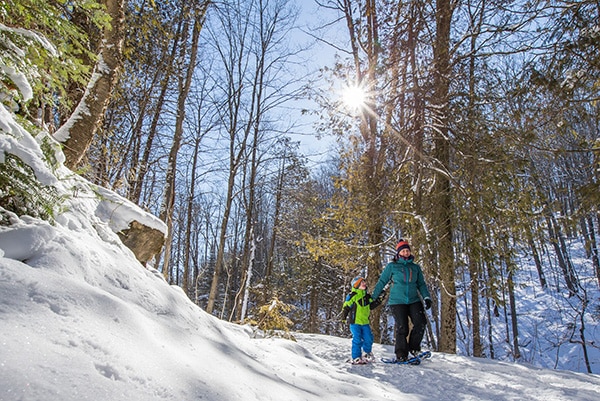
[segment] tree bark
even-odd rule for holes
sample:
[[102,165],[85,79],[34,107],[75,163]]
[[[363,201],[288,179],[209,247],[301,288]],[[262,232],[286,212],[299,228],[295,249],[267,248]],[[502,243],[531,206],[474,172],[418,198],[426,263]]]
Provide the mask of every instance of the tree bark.
[[512,266],[512,262],[507,261],[508,273],[508,277],[507,282],[508,286],[509,296],[511,315],[511,322],[513,341],[513,349],[514,357],[515,361],[519,359],[521,355],[520,355],[518,327],[518,323],[516,305],[516,301],[514,287],[514,273],[513,275],[514,266]]
[[110,27],[106,28],[103,33],[102,47],[90,81],[83,96],[75,110],[64,125],[59,128],[54,135],[55,139],[63,144],[63,150],[65,157],[65,166],[74,170],[84,157],[100,125],[116,84],[122,64],[122,48],[124,37],[124,0],[105,0],[104,4],[111,19]]
[[434,119],[434,157],[439,166],[437,170],[433,192],[433,200],[436,207],[433,218],[437,245],[439,270],[441,282],[441,330],[439,342],[440,351],[450,353],[456,353],[456,303],[455,280],[453,247],[451,186],[447,172],[450,164],[450,146],[448,142],[449,98],[449,86],[451,69],[450,64],[450,31],[453,8],[451,0],[436,0],[436,34],[434,46],[434,100],[435,104]]
[[286,153],[284,149],[284,153],[282,159],[281,164],[277,173],[277,182],[275,192],[275,200],[273,221],[272,226],[272,230],[267,253],[267,258],[264,277],[264,288],[262,296],[262,303],[265,304],[272,297],[271,278],[273,272],[273,268],[275,255],[275,245],[277,240],[280,221],[280,217],[282,204],[286,160]]
[[[169,234],[164,253],[163,266],[162,271],[165,279],[169,280],[169,270],[170,252],[172,237],[172,220],[174,208],[176,175],[177,169],[177,159],[183,133],[183,122],[185,119],[185,106],[188,94],[190,89],[198,51],[198,43],[200,34],[206,11],[207,4],[205,2],[203,5],[195,6],[194,15],[194,20],[191,47],[191,51],[185,76],[180,77],[176,125],[173,141],[170,152],[167,170],[166,182],[166,186],[164,194],[163,203],[159,217],[167,224]],[[182,58],[183,60],[186,52],[185,48],[182,48]]]
[[[480,261],[470,257],[469,262],[469,273],[471,282],[472,324],[473,348],[473,356],[478,357],[483,357],[483,345],[481,339],[481,332],[480,334],[481,327],[480,323],[481,319],[480,312],[480,279],[479,275],[480,267]],[[475,255],[479,255],[479,252],[475,252]]]
[[561,269],[565,283],[569,292],[569,297],[574,295],[578,292],[577,285],[577,279],[574,274],[572,264],[568,255],[563,251],[564,247],[564,240],[562,237],[561,229],[552,212],[547,205],[547,209],[545,213],[545,217],[547,222],[550,241],[555,251],[559,265]]
[[596,239],[595,230],[593,219],[591,216],[587,216],[587,220],[589,227],[589,240],[588,244],[589,244],[592,261],[594,268],[599,287],[600,287],[600,258]]
[[543,289],[547,288],[547,283],[543,269],[543,266],[540,257],[539,252],[536,246],[531,229],[529,227],[525,227],[525,232],[530,249],[531,249],[534,260],[540,281],[541,288]]
[[193,215],[196,181],[196,171],[201,137],[197,137],[195,140],[194,154],[193,155],[191,173],[191,179],[187,204],[186,228],[184,244],[184,258],[183,269],[184,267],[182,284],[184,292],[189,296],[191,295],[190,276],[190,264],[192,229],[194,218],[193,220]]
[[[141,160],[132,162],[132,168],[135,173],[128,197],[131,200],[139,205],[145,179],[150,161],[150,156],[158,129],[159,122],[166,100],[169,85],[173,76],[174,64],[182,35],[181,31],[183,28],[184,18],[183,13],[179,13],[177,23],[177,27],[171,48],[168,53],[165,51],[162,64],[165,70],[160,85],[160,92],[157,98],[151,123],[147,135],[146,141],[142,155]],[[143,116],[139,116],[139,125],[134,126],[134,135],[138,135],[138,130],[142,129]],[[158,79],[159,71],[156,76]]]

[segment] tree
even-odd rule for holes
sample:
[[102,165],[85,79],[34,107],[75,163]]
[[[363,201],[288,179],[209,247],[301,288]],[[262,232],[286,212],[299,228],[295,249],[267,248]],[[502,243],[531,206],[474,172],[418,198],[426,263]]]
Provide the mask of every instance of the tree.
[[[288,302],[301,304],[303,310],[298,312],[296,319],[300,328],[309,332],[342,334],[339,324],[339,314],[349,282],[346,269],[351,270],[355,269],[355,264],[347,254],[342,242],[335,235],[340,233],[336,217],[329,208],[335,195],[340,189],[335,187],[333,178],[339,169],[338,160],[332,159],[315,169],[309,177],[307,167],[294,158],[285,171],[281,208],[282,224],[278,227],[279,243],[279,256],[275,266],[283,266],[273,272],[269,289],[275,293],[284,293]],[[352,266],[345,266],[346,261],[351,261]]]
[[118,78],[122,60],[122,47],[124,36],[124,0],[104,0],[103,3],[110,18],[110,25],[103,28],[102,37],[102,45],[93,74],[84,94],[77,107],[66,123],[61,126],[54,135],[55,140],[64,143],[65,165],[71,169],[75,168],[85,155],[99,127]]
[[[344,266],[344,275],[366,274],[374,281],[382,271],[382,255],[390,238],[383,238],[388,212],[388,203],[393,192],[393,181],[386,158],[389,151],[391,133],[384,123],[393,119],[394,107],[392,102],[386,103],[394,95],[399,75],[398,68],[392,65],[388,76],[379,66],[383,61],[380,57],[382,40],[380,36],[379,11],[375,0],[355,3],[351,1],[329,2],[329,7],[337,10],[342,16],[348,36],[348,59],[339,63],[333,71],[334,79],[338,79],[351,89],[357,88],[364,93],[363,102],[354,110],[347,110],[348,106],[335,101],[330,105],[324,105],[329,109],[331,126],[325,128],[337,134],[344,144],[341,168],[337,183],[341,190],[334,196],[329,213],[337,217],[336,229],[319,235],[331,237],[319,245],[320,249],[314,249],[314,258],[323,257],[326,264]],[[381,338],[379,325],[373,325],[375,338]],[[379,321],[382,310],[374,310],[373,321]],[[393,81],[391,94],[387,97],[381,88],[388,88]],[[349,112],[356,114],[349,118],[343,115]],[[383,109],[381,103],[390,106]],[[332,218],[325,214],[324,220]]]
[[[191,7],[192,36],[191,41],[191,49],[188,62],[187,67],[183,69],[179,77],[179,91],[177,109],[177,116],[175,126],[175,132],[168,161],[166,179],[166,186],[161,211],[159,216],[167,225],[169,233],[164,251],[164,257],[162,271],[167,280],[169,277],[169,266],[170,248],[172,237],[171,235],[173,226],[172,222],[175,194],[175,184],[177,169],[177,162],[178,154],[184,129],[183,126],[186,113],[186,103],[192,82],[193,72],[196,66],[196,59],[198,52],[198,43],[201,30],[210,1],[205,1]],[[186,47],[181,48],[180,60],[186,60]],[[188,33],[187,24],[184,24],[184,35]]]
[[[241,261],[246,273],[239,274],[238,290],[243,292],[247,283],[246,277],[253,259],[249,256],[253,253],[256,230],[255,210],[258,199],[255,192],[259,167],[272,142],[271,134],[282,126],[272,121],[276,109],[295,96],[295,91],[290,88],[298,82],[293,80],[284,81],[282,75],[286,64],[293,53],[285,48],[286,35],[295,20],[295,12],[288,0],[257,0],[249,2],[237,2],[233,4],[224,4],[216,8],[217,21],[211,31],[214,49],[223,67],[223,75],[219,85],[222,102],[218,107],[222,126],[227,142],[227,162],[225,183],[224,206],[221,220],[216,262],[206,309],[211,314],[220,295],[221,275],[224,269],[229,226],[234,204],[240,194],[245,195],[245,219]],[[237,313],[242,313],[239,303]],[[240,292],[239,301],[243,299]],[[240,179],[242,173],[247,174]]]
[[[91,67],[88,63],[95,58],[94,48],[90,30],[109,28],[109,16],[100,9],[100,3],[93,1],[73,1],[69,9],[62,8],[59,4],[38,0],[16,0],[12,2],[0,2],[0,22],[7,27],[0,32],[5,41],[0,48],[4,63],[15,70],[15,74],[24,74],[30,81],[32,91],[30,99],[22,99],[27,105],[21,103],[19,113],[30,116],[35,124],[52,132],[56,129],[55,124],[58,119],[65,120],[63,113],[70,113],[72,109],[71,99],[68,95],[70,87],[84,87],[88,81]],[[10,73],[2,78],[2,91],[18,83],[11,81]],[[14,51],[19,48],[26,50],[26,58],[18,51]],[[32,32],[26,34],[12,28],[24,29]],[[7,46],[11,41],[16,47]]]
[[[130,36],[131,43],[128,54],[131,82],[123,83],[121,90],[128,93],[123,95],[134,103],[128,92],[136,92],[140,86],[140,70],[151,75],[147,79],[146,86],[141,94],[135,115],[135,121],[132,125],[131,140],[132,148],[131,164],[128,168],[131,183],[127,189],[127,198],[137,203],[142,203],[142,194],[149,167],[152,163],[151,156],[155,150],[161,116],[167,107],[169,91],[177,69],[177,55],[180,48],[188,45],[181,42],[184,36],[182,32],[184,22],[188,20],[177,3],[175,7],[166,5],[164,10],[156,2],[157,10],[149,9],[146,4],[137,12],[136,6],[129,14],[135,35]],[[152,119],[146,128],[148,117]],[[173,14],[172,23],[167,22]],[[146,130],[146,138],[141,137]],[[154,93],[157,86],[158,94]]]
[[441,289],[441,334],[439,340],[439,351],[452,353],[456,352],[456,298],[452,220],[452,194],[449,175],[450,159],[450,144],[448,140],[449,126],[449,91],[451,71],[450,36],[451,25],[454,6],[450,0],[436,0],[436,36],[433,46],[434,60],[434,81],[433,85],[435,106],[433,129],[434,152],[433,156],[438,167],[432,194],[435,207],[433,218],[433,229],[435,234]]

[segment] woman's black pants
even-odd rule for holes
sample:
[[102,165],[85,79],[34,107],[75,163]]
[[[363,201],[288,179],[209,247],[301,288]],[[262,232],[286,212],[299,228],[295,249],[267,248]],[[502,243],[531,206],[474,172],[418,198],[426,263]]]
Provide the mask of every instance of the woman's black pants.
[[[421,342],[425,331],[426,323],[426,317],[424,307],[420,301],[415,303],[406,305],[402,304],[390,305],[390,309],[395,321],[395,353],[397,358],[406,358],[409,351],[420,351],[421,347]],[[409,333],[409,316],[413,326]]]

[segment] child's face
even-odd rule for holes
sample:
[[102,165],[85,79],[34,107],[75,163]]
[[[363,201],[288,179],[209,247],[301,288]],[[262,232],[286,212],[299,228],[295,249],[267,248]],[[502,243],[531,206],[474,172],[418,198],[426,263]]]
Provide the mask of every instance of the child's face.
[[366,289],[367,287],[367,285],[366,280],[361,280],[359,287],[359,289]]

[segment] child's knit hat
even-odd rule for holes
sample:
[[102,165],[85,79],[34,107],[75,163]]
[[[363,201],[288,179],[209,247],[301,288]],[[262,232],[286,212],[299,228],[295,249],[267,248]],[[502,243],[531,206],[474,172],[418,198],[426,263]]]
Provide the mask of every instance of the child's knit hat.
[[360,276],[356,276],[352,281],[352,287],[356,289],[358,289],[363,281],[366,280],[362,277]]

